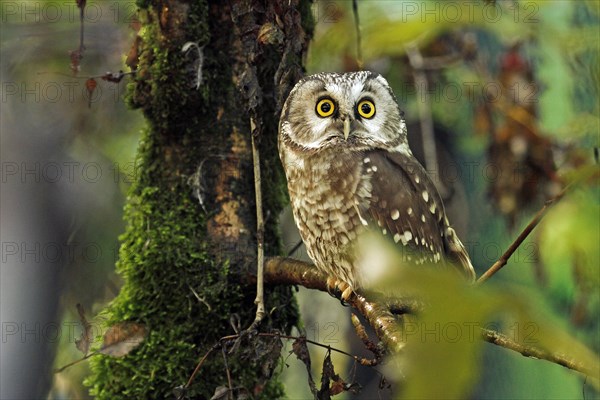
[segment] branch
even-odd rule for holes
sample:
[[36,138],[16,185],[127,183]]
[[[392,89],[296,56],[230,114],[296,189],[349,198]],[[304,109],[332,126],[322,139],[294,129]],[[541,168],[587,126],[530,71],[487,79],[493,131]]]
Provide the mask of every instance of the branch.
[[352,4],[353,8],[354,21],[356,32],[356,58],[358,69],[361,70],[363,69],[362,45],[361,33],[359,17],[357,0],[353,0]]
[[264,267],[264,222],[262,204],[261,171],[260,166],[260,154],[256,143],[257,139],[255,136],[256,130],[256,125],[253,118],[251,118],[251,137],[254,172],[254,178],[256,202],[257,234],[257,292],[255,300],[257,307],[255,320],[251,325],[249,330],[256,328],[260,323],[266,314],[265,312],[263,275]]
[[[300,285],[310,289],[314,289],[327,292],[327,277],[321,273],[311,264],[293,259],[276,257],[266,260],[264,272],[265,282],[272,285]],[[390,351],[399,351],[403,346],[401,320],[391,312],[391,306],[367,300],[360,294],[353,293],[347,303],[362,314],[367,320],[370,326],[374,329],[377,336]],[[397,309],[411,310],[415,305],[411,303],[404,306],[396,304]]]
[[[349,301],[350,305],[357,310],[365,317],[387,349],[396,352],[404,346],[402,339],[401,322],[391,310],[399,310],[403,312],[422,308],[422,305],[414,300],[392,299],[384,304],[367,300],[361,295],[352,295]],[[314,289],[327,292],[327,277],[319,272],[312,264],[292,259],[277,257],[266,259],[264,274],[265,282],[271,285],[300,285],[310,289]],[[514,341],[497,332],[489,330],[482,330],[482,340],[519,353],[525,356],[545,360],[579,372],[589,376],[594,376],[592,372],[582,364],[562,354],[553,353],[540,348],[527,346]],[[558,196],[550,201],[555,201]]]
[[539,223],[542,219],[550,207],[552,205],[564,196],[569,186],[567,186],[559,193],[554,197],[547,201],[544,205],[535,215],[529,223],[500,258],[477,280],[476,284],[479,285],[487,280],[497,272],[505,265],[506,265],[509,259],[512,255],[528,236]]
[[406,46],[406,53],[412,70],[417,99],[417,104],[420,121],[421,135],[425,165],[424,165],[435,185],[443,198],[447,197],[448,190],[440,178],[438,161],[431,104],[429,86],[427,75],[425,69],[425,60],[414,42]]
[[551,353],[539,348],[525,346],[512,340],[506,336],[492,330],[482,329],[482,339],[487,342],[512,350],[521,354],[526,357],[545,360],[579,372],[585,375],[593,377],[594,376],[594,372],[581,363],[569,358],[562,354]]

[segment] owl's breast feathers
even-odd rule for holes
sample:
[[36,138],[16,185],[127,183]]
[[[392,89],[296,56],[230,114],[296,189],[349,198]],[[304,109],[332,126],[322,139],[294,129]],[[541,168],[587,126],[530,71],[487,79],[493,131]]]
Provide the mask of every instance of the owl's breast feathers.
[[398,245],[404,259],[414,264],[453,262],[470,280],[475,277],[467,252],[449,224],[439,194],[423,168],[411,155],[375,149],[363,152],[337,151],[325,151],[311,155],[301,163],[286,167],[288,186],[294,216],[309,255],[320,269],[355,286],[360,286],[362,282],[357,282],[363,274],[356,269],[353,247],[359,235],[367,229],[378,231]]
[[310,257],[320,269],[351,284],[355,284],[356,277],[354,272],[352,248],[363,228],[364,219],[359,214],[357,201],[361,198],[367,199],[370,195],[369,182],[362,173],[362,168],[356,161],[356,156],[348,151],[322,152],[309,156],[301,163],[293,163],[285,165],[291,204],[295,220]]

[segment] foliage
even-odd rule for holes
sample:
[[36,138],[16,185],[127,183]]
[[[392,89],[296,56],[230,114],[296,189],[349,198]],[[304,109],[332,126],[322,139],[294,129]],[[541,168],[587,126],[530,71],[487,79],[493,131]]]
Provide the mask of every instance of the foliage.
[[384,264],[389,266],[385,271],[395,271],[384,276],[372,286],[392,297],[407,296],[423,301],[424,307],[416,316],[405,319],[403,334],[405,347],[395,358],[392,368],[388,368],[391,375],[398,369],[402,371],[400,397],[408,399],[417,398],[464,398],[469,396],[479,376],[479,368],[484,344],[480,337],[486,329],[505,333],[508,339],[520,344],[559,354],[565,354],[582,364],[590,377],[590,383],[597,388],[600,382],[592,378],[600,375],[600,360],[594,352],[582,344],[549,315],[532,306],[531,301],[514,289],[506,288],[502,290],[484,286],[469,287],[455,272],[437,269],[433,266],[421,268],[406,262],[393,246],[378,236],[365,238],[364,248]]

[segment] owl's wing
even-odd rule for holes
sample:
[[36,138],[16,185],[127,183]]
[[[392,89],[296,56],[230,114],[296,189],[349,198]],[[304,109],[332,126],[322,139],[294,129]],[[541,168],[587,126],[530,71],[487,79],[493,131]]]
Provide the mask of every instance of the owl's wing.
[[421,164],[414,157],[398,152],[391,152],[380,150],[373,150],[364,154],[363,167],[366,173],[371,173],[371,200],[366,213],[372,224],[379,226],[383,234],[392,238],[396,244],[402,245],[411,262],[420,263],[426,262],[433,263],[449,261],[459,267],[464,275],[472,281],[475,275],[468,253],[447,220],[442,202],[437,190]]

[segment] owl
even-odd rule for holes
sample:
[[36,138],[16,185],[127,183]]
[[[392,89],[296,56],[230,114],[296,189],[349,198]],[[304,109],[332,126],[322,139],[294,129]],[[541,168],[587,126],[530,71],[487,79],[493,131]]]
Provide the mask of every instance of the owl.
[[408,146],[405,121],[390,86],[381,75],[367,71],[347,73],[321,73],[306,77],[297,83],[285,101],[279,124],[278,144],[280,157],[285,171],[293,216],[309,255],[317,268],[328,275],[328,287],[333,290],[342,290],[342,299],[348,299],[352,292],[365,286],[368,273],[359,263],[356,242],[361,235],[370,230],[375,230],[397,245],[407,261],[416,264],[454,265],[469,279],[473,280],[475,274],[466,250],[449,223],[440,197],[433,183]]

